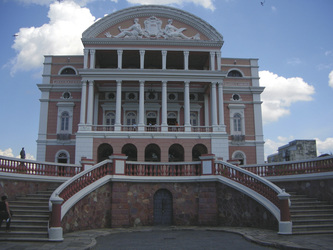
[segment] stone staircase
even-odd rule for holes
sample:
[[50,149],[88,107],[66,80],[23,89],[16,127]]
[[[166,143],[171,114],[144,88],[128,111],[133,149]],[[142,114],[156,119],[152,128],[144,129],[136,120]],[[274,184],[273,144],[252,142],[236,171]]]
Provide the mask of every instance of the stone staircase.
[[9,204],[10,208],[13,213],[10,229],[10,232],[5,232],[5,221],[3,221],[1,230],[0,231],[0,241],[48,241],[49,208],[48,204],[50,196],[55,188],[51,188],[46,191],[41,191],[36,194],[29,194],[25,196],[17,197],[15,201],[10,201]]
[[289,193],[291,196],[291,208],[290,206],[291,219],[293,224],[292,229],[292,234],[333,234],[333,205],[331,205],[325,201],[320,201],[315,198],[310,198],[305,195],[299,195],[295,193]]

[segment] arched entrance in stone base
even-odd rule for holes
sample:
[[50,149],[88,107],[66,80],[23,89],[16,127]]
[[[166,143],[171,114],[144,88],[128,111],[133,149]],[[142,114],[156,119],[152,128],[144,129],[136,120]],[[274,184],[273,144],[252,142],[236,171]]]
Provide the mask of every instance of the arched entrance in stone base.
[[159,189],[154,195],[154,201],[153,199],[154,205],[154,225],[164,225],[162,226],[172,225],[173,217],[173,199],[172,195],[170,191],[166,189]]
[[109,155],[110,157],[113,153],[113,149],[111,145],[107,143],[105,143],[101,144],[98,148],[97,152],[98,158],[98,162],[100,162],[104,160],[109,159]]

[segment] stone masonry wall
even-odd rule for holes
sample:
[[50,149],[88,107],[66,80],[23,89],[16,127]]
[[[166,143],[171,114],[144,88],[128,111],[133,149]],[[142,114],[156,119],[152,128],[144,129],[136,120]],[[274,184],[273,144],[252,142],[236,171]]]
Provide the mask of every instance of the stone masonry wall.
[[300,181],[278,182],[274,182],[275,184],[281,188],[285,189],[287,193],[290,192],[297,192],[295,193],[306,195],[313,198],[317,198],[318,200],[327,201],[331,203],[329,204],[333,204],[333,179],[323,179],[321,180],[308,180]]
[[154,226],[154,194],[161,189],[166,189],[171,192],[173,201],[173,225],[180,226],[246,226],[275,229],[277,230],[277,222],[273,215],[257,202],[237,191],[223,184],[214,182],[200,183],[151,183],[114,182],[105,185],[85,197],[74,206],[70,210],[64,217],[62,224],[64,232],[98,228],[119,227]]
[[238,191],[220,183],[217,183],[217,190],[218,212],[218,224],[221,226],[253,227],[258,228],[265,228],[269,229],[278,230],[278,222],[275,218],[267,209],[257,202],[244,194]]
[[55,189],[56,188],[62,184],[63,183],[46,182],[45,180],[44,182],[38,181],[21,181],[9,179],[0,179],[0,194],[1,196],[6,195],[8,196],[8,200],[11,201],[11,200],[15,200],[15,197],[22,196],[29,194],[35,194],[39,191],[45,191],[49,188]]

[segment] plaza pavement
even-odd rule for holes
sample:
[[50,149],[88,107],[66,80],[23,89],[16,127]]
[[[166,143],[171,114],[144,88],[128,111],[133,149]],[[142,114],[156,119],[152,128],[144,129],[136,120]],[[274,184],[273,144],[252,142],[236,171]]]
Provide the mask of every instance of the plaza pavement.
[[[126,237],[125,242],[121,249],[145,249],[137,245],[133,248],[133,241],[130,241],[131,234],[126,235],[126,233],[135,233],[144,232],[146,236],[150,232],[155,238],[157,234],[164,237],[172,232],[176,235],[174,232],[181,231],[188,231],[203,232],[207,235],[207,232],[218,232],[222,235],[227,233],[232,233],[240,235],[248,241],[255,243],[254,246],[280,249],[319,249],[324,250],[329,249],[333,249],[333,234],[288,235],[279,235],[276,231],[253,228],[216,227],[181,227],[172,226],[168,227],[145,227],[110,229],[102,229],[81,231],[64,234],[64,240],[61,242],[22,242],[18,241],[14,242],[4,241],[0,241],[0,249],[9,250],[15,249],[26,250],[64,249],[68,250],[85,249],[99,249],[97,246],[97,237],[106,236],[113,234],[119,234],[119,237]],[[194,236],[188,240],[189,249],[201,249],[198,237]],[[173,236],[173,243],[176,247],[171,249],[182,249],[181,244],[182,239]],[[231,249],[226,246],[219,245],[219,248],[206,246],[208,247],[204,249]],[[152,242],[148,249],[161,249],[159,244],[155,247]],[[112,242],[109,242],[109,247],[102,249],[118,249],[112,246]],[[216,243],[218,243],[218,236]]]

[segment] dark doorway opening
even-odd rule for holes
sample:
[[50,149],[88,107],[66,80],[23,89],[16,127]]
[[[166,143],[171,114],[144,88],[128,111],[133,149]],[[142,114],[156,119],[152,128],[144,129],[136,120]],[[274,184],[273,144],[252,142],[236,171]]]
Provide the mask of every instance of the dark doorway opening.
[[154,225],[160,225],[165,226],[172,225],[173,211],[173,200],[171,192],[165,189],[159,189],[154,195]]

